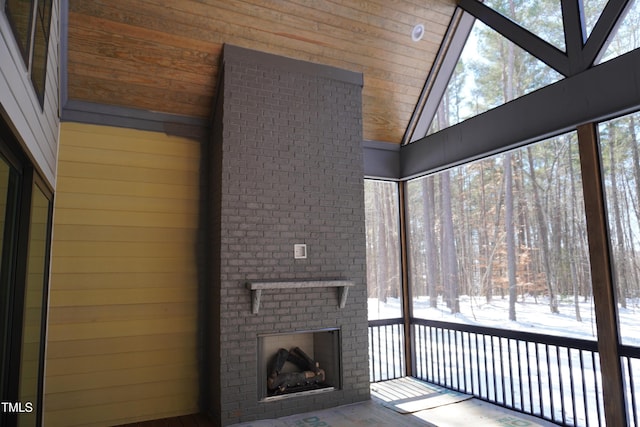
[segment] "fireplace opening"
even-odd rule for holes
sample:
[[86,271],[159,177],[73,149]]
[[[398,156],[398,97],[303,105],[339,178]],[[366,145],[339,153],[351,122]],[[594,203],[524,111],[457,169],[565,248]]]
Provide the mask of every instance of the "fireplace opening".
[[325,329],[321,330],[258,336],[259,365],[258,369],[259,401],[271,400],[298,396],[304,394],[333,391],[341,388],[340,349],[339,329]]

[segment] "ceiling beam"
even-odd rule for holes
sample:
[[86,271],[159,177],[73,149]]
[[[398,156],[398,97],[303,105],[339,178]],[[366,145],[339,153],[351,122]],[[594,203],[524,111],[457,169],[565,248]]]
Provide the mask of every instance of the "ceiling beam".
[[575,129],[580,124],[605,120],[638,110],[640,106],[640,75],[636,72],[640,67],[640,49],[626,54],[576,75],[560,81],[417,141],[402,147],[400,155],[402,179],[406,179],[435,172],[512,149]]

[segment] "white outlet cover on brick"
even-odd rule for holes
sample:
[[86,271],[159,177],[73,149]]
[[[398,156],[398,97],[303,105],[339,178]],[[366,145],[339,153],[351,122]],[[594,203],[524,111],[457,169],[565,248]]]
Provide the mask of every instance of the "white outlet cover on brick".
[[307,249],[306,244],[294,244],[294,258],[297,259],[306,259],[307,257]]

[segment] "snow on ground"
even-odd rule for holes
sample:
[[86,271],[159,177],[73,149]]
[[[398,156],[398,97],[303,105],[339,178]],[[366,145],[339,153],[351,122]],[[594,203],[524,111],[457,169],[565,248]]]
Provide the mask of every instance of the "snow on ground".
[[[488,305],[483,297],[460,296],[460,313],[453,315],[440,296],[437,307],[429,307],[428,297],[414,297],[413,316],[419,318],[492,327],[558,336],[595,340],[597,336],[593,300],[581,297],[579,302],[581,321],[576,321],[576,310],[572,298],[559,299],[559,314],[551,313],[547,298],[538,297],[537,301],[532,296],[520,297],[516,305],[516,321],[508,321],[508,298],[495,297]],[[629,301],[626,309],[619,308],[620,327],[623,344],[640,346],[640,300]],[[402,317],[401,301],[397,298],[389,298],[386,303],[371,297],[368,301],[369,320]]]
[[[599,382],[593,374],[600,369],[581,353],[559,352],[552,347],[536,347],[535,353],[528,353],[529,346],[500,345],[495,354],[491,351],[494,360],[487,364],[479,363],[474,372],[470,370],[459,373],[453,363],[458,363],[457,357],[449,359],[443,358],[445,342],[434,343],[436,357],[440,356],[436,376],[446,376],[448,382],[452,384],[459,380],[459,374],[464,377],[462,385],[473,384],[473,393],[480,393],[485,398],[526,412],[558,421],[566,418],[567,423],[582,427],[596,424],[604,410]],[[581,321],[577,321],[575,307],[572,299],[560,299],[559,304],[559,313],[551,313],[547,299],[530,297],[520,298],[516,306],[516,321],[508,321],[508,298],[495,297],[488,305],[484,298],[463,296],[459,298],[461,313],[453,315],[440,297],[437,307],[429,307],[429,300],[425,297],[415,298],[413,304],[413,317],[419,318],[484,326],[504,329],[591,340],[596,340],[595,311],[592,300],[581,298],[579,304]],[[370,339],[371,379],[391,378],[397,372],[403,372],[403,361],[398,348],[390,354],[388,348],[386,354],[380,346],[401,343],[402,338],[400,330],[386,328],[378,331],[375,327]],[[640,346],[640,300],[628,301],[627,309],[619,308],[620,327],[624,345]],[[383,302],[376,299],[369,299],[369,320],[397,318],[402,316],[401,300],[394,298]],[[636,406],[628,405],[629,417],[640,418],[640,408],[635,400],[633,384],[640,384],[640,360],[630,359],[633,383],[625,382],[627,398],[634,399]],[[501,373],[504,368],[517,374],[501,381],[490,381]],[[626,364],[623,368],[626,382],[630,373]],[[524,376],[517,375],[523,369],[528,373]],[[430,364],[418,369],[429,370]],[[514,351],[519,354],[515,356],[508,354]],[[545,367],[544,361],[552,365]],[[520,366],[521,361],[525,363],[524,368]],[[446,334],[440,338],[448,339]],[[470,345],[477,344],[470,340]]]

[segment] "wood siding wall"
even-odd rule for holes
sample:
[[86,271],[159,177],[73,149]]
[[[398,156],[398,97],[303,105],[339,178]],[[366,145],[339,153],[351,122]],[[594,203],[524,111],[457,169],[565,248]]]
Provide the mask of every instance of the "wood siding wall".
[[31,81],[30,76],[4,11],[0,11],[0,71],[0,114],[10,122],[23,146],[42,175],[51,186],[55,188],[56,161],[59,127],[59,47],[60,31],[59,0],[53,0],[47,63],[47,72],[44,103],[41,107]]
[[198,142],[157,133],[99,126],[62,123],[52,249],[51,285],[45,392],[45,422],[47,426],[105,426],[198,412],[197,289],[196,240],[199,203],[200,146]]

